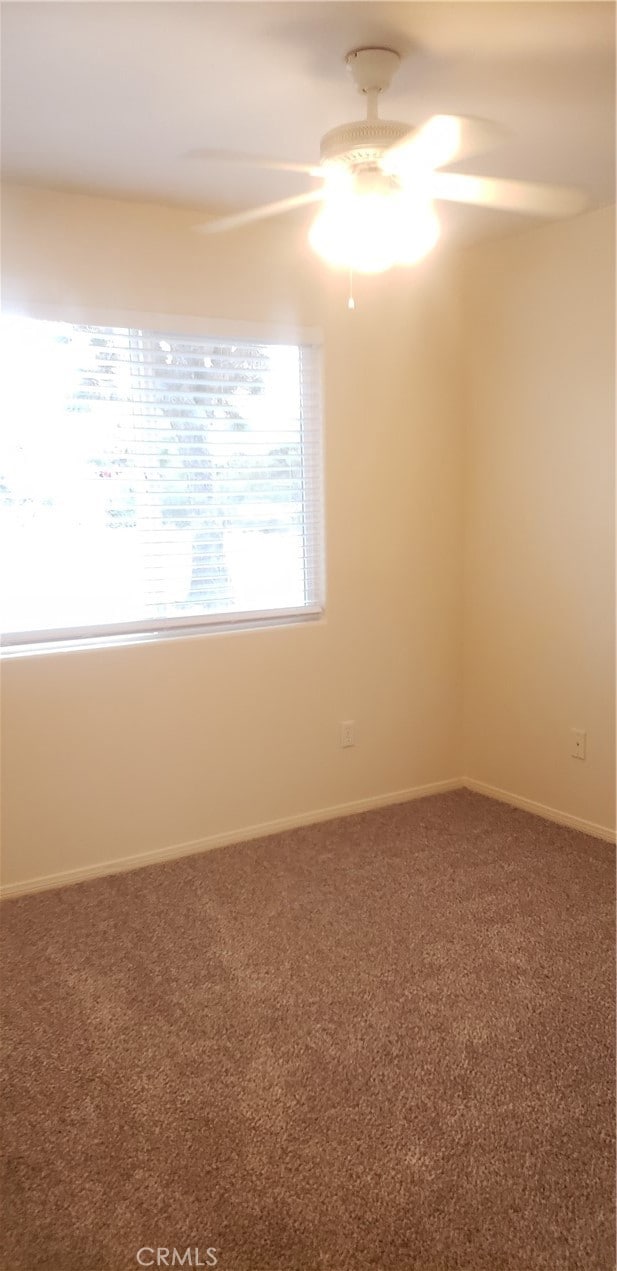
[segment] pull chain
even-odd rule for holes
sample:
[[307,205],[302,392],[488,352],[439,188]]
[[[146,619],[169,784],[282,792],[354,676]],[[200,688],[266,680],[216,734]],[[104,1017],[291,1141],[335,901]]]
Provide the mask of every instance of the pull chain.
[[349,273],[349,288],[348,309],[352,311],[355,310],[355,300],[353,296],[353,270],[350,266]]

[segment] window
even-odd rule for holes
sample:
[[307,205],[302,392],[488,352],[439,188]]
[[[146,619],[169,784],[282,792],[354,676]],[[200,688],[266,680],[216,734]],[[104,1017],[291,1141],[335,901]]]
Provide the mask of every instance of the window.
[[0,576],[3,640],[6,645],[193,632],[215,625],[275,621],[317,614],[320,610],[321,508],[319,353],[317,345],[173,334],[127,326],[95,326],[4,314],[0,324],[4,420],[0,450],[0,531],[4,547]]

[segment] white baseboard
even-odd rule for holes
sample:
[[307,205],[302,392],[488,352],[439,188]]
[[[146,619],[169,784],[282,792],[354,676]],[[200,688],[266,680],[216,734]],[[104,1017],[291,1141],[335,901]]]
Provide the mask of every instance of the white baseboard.
[[426,796],[461,788],[463,781],[457,777],[425,785],[383,794],[252,825],[190,841],[129,856],[4,885],[0,889],[0,899],[7,899],[144,867],[165,862],[232,844],[239,843],[292,829],[391,805],[410,801]]
[[616,842],[616,830],[582,819],[570,814],[501,789],[478,781],[472,778],[464,777],[461,783],[467,789],[529,812],[556,823],[573,828],[592,836],[614,843]]
[[130,856],[4,885],[0,889],[0,899],[8,899],[165,862],[232,844],[243,842],[292,829],[457,789],[464,788],[612,843],[616,841],[616,830],[574,816],[471,778],[466,777],[449,779],[285,817]]

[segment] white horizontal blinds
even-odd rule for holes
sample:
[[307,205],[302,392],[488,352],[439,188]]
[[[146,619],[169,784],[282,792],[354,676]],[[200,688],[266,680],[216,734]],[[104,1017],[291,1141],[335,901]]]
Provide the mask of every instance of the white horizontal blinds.
[[0,514],[15,550],[5,578],[3,628],[15,638],[34,633],[181,628],[229,617],[314,611],[319,607],[321,498],[318,350],[313,347],[188,336],[129,328],[62,324],[4,317],[2,335],[8,364],[10,428],[2,452]]

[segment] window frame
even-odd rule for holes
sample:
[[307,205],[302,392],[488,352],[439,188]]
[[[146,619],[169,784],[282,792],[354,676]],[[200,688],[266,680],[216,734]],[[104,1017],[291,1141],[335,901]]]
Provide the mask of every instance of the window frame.
[[120,623],[0,633],[0,655],[2,659],[34,654],[131,645],[301,624],[323,620],[325,613],[325,479],[324,464],[323,333],[321,328],[222,318],[216,319],[193,315],[168,314],[119,309],[102,309],[76,305],[26,304],[2,306],[2,315],[78,325],[142,329],[149,332],[215,340],[291,345],[310,349],[315,358],[314,378],[317,418],[314,450],[307,480],[318,487],[311,504],[316,510],[314,515],[304,519],[306,542],[305,562],[312,573],[309,593],[317,598],[308,605],[158,619],[152,618]]

